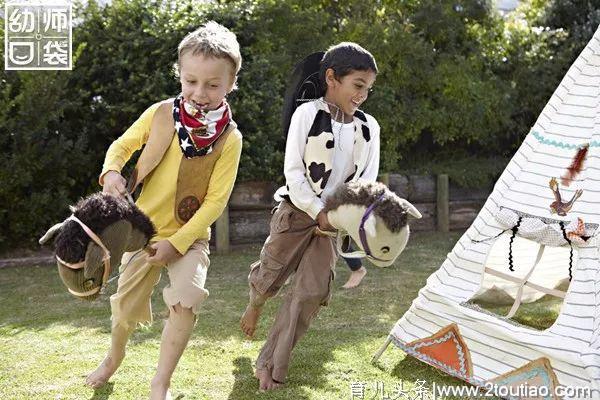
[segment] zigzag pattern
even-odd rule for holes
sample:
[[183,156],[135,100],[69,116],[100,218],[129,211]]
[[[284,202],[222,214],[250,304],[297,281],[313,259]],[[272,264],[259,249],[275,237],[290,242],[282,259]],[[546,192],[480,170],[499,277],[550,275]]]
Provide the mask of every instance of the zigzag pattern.
[[[543,137],[539,132],[535,131],[531,131],[530,134],[539,142],[543,144],[552,146],[565,149],[579,149],[583,143],[580,145],[576,145],[559,142]],[[600,142],[596,141],[592,141],[588,143],[590,147],[600,147]]]

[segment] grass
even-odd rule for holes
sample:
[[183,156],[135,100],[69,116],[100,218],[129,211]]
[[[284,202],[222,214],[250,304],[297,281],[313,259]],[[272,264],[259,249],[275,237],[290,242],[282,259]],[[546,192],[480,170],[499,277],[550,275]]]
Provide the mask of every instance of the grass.
[[[203,309],[189,345],[180,362],[172,383],[173,394],[184,399],[236,400],[253,399],[351,399],[351,385],[356,382],[366,382],[365,398],[384,399],[376,387],[382,385],[392,399],[398,384],[408,391],[416,390],[417,381],[425,381],[427,387],[462,383],[404,354],[391,345],[375,366],[369,360],[384,341],[392,326],[408,308],[429,275],[438,268],[458,237],[459,233],[443,234],[414,234],[407,249],[394,266],[387,269],[370,268],[362,286],[351,291],[339,289],[350,273],[344,264],[338,262],[333,299],[329,307],[323,308],[307,334],[296,347],[286,387],[276,392],[258,393],[252,365],[264,341],[268,328],[281,301],[281,296],[267,303],[255,341],[245,340],[238,326],[239,317],[247,301],[247,277],[250,263],[258,257],[260,247],[253,247],[226,255],[212,255],[207,287],[211,293]],[[53,266],[0,268],[0,399],[146,399],[158,354],[162,324],[167,312],[160,291],[167,281],[165,273],[153,295],[155,322],[149,328],[137,329],[129,343],[127,357],[107,386],[95,391],[83,385],[85,377],[103,358],[110,340],[110,308],[106,296],[92,303],[78,301],[65,290]],[[107,290],[111,294],[116,289],[113,283]]]
[[[521,304],[514,316],[510,319],[521,324],[539,330],[545,330],[551,327],[558,317],[563,301],[563,300],[550,295],[546,295],[541,298],[531,303],[525,303]],[[473,302],[484,309],[501,316],[506,316],[512,307],[512,304],[499,306],[498,305],[482,302]]]

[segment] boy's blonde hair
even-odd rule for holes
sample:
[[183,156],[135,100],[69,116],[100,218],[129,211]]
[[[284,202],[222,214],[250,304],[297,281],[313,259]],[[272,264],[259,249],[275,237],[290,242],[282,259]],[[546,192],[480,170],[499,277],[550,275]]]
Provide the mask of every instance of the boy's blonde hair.
[[240,51],[240,47],[235,34],[222,25],[214,21],[209,21],[196,30],[185,36],[178,46],[178,59],[176,71],[178,76],[182,56],[186,53],[191,51],[193,55],[201,55],[217,58],[227,58],[231,63],[233,68],[234,78],[241,68],[242,59]]

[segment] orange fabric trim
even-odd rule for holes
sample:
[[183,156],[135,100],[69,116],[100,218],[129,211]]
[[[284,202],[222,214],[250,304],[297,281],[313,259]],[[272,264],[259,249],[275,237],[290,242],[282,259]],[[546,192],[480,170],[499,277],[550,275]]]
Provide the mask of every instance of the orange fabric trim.
[[443,328],[433,335],[425,338],[416,340],[407,344],[408,347],[417,352],[442,364],[455,371],[461,376],[472,377],[472,364],[469,350],[460,333],[457,324],[453,323]]

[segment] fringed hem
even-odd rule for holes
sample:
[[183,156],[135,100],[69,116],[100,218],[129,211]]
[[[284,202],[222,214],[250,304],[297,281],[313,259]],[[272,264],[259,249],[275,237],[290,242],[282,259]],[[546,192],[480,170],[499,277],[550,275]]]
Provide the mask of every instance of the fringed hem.
[[177,293],[169,287],[166,287],[163,291],[163,299],[165,303],[171,311],[175,312],[174,307],[175,305],[180,304],[182,307],[191,309],[194,315],[198,315],[200,311],[201,306],[209,295],[208,290],[202,288],[198,288],[192,293],[185,296],[181,293]]
[[148,320],[143,320],[131,321],[121,320],[111,317],[111,325],[113,329],[119,326],[126,330],[134,330],[138,328],[145,330],[149,329],[153,322],[152,317]]

